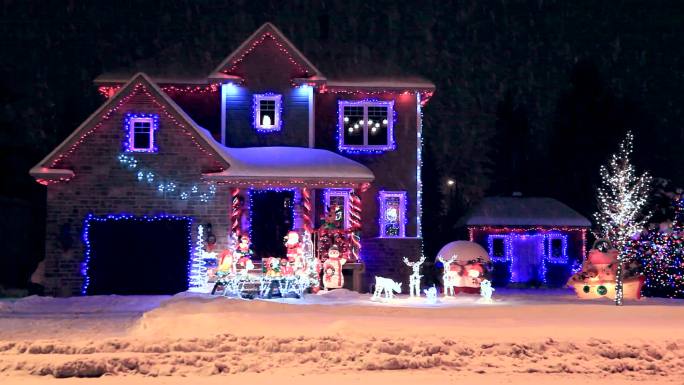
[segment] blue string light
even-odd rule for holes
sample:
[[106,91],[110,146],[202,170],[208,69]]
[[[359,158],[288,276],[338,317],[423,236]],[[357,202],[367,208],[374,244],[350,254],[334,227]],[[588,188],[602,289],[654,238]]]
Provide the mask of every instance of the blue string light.
[[[541,238],[537,243],[537,255],[542,258],[538,275],[539,279],[546,284],[547,282],[547,264],[567,265],[569,261],[568,254],[568,242],[567,235],[556,232],[536,232],[532,233],[514,234],[516,233],[501,234],[492,234],[488,235],[487,240],[489,254],[493,263],[502,264],[507,264],[509,272],[509,282],[515,279],[515,272],[513,269],[514,262],[513,247],[513,240],[529,240],[535,238]],[[559,256],[553,256],[553,239],[561,239],[561,252]],[[498,239],[502,240],[504,246],[503,255],[497,255],[495,252],[494,241]]]
[[186,221],[188,228],[188,244],[189,256],[187,264],[187,281],[189,286],[190,281],[191,267],[193,251],[192,250],[192,226],[193,218],[188,216],[177,216],[164,214],[160,214],[153,216],[135,216],[131,214],[110,214],[103,216],[96,216],[92,214],[88,214],[85,218],[83,227],[82,238],[85,248],[85,254],[84,259],[81,265],[80,273],[83,278],[83,282],[81,290],[81,295],[86,295],[90,283],[89,270],[89,266],[92,254],[92,248],[90,240],[90,227],[93,222],[122,221],[154,222],[159,221],[167,221],[171,220],[178,221]]
[[[156,133],[159,127],[159,114],[143,113],[127,113],[124,117],[124,132],[125,132],[123,144],[124,152],[141,152],[154,153],[158,152],[158,148],[156,144]],[[143,148],[135,147],[134,138],[134,130],[135,122],[139,121],[147,122],[150,124],[149,143],[147,147]]]

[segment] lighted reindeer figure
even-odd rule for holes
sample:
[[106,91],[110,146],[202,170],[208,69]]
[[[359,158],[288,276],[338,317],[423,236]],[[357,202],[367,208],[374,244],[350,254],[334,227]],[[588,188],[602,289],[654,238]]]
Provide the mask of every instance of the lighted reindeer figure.
[[412,268],[412,273],[409,278],[410,278],[409,285],[410,297],[420,297],[420,281],[423,276],[419,274],[420,272],[420,268],[425,260],[425,255],[419,259],[419,260],[415,262],[410,262],[405,256],[403,259],[404,263],[408,266]]
[[443,264],[444,268],[443,276],[444,292],[445,296],[454,296],[455,292],[454,288],[458,282],[458,274],[456,271],[452,271],[450,266],[457,260],[457,256],[453,254],[450,259],[446,260],[441,257],[443,256],[438,256],[438,260]]
[[395,282],[388,278],[380,277],[376,276],[376,281],[374,293],[371,299],[379,299],[383,291],[385,299],[392,299],[394,295],[394,292],[401,293],[401,282]]

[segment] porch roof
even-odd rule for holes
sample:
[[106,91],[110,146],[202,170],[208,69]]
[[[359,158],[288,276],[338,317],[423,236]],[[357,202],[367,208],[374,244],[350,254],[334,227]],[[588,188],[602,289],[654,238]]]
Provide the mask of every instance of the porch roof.
[[218,182],[238,185],[299,186],[322,187],[349,186],[372,182],[374,178],[373,172],[365,166],[345,157],[327,150],[311,148],[295,147],[257,147],[235,148],[220,146],[221,154],[230,167],[222,172],[203,174],[206,179]]

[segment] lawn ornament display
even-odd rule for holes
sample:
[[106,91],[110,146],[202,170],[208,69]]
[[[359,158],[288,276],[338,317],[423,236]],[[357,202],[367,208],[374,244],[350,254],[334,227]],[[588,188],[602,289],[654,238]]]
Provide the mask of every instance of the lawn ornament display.
[[456,255],[452,255],[450,259],[446,260],[439,256],[437,257],[438,261],[442,263],[444,267],[443,275],[444,295],[447,296],[454,296],[454,288],[459,282],[459,272],[451,269],[451,265],[456,261],[457,257]]
[[[568,285],[574,289],[577,296],[583,299],[606,298],[615,299],[615,290],[618,256],[618,250],[612,248],[606,240],[600,239],[595,244],[593,249],[589,251],[587,258],[583,263],[580,271],[572,276],[568,281]],[[623,267],[623,299],[637,299],[641,298],[641,289],[645,280],[644,276],[638,274],[628,266]]]
[[425,255],[418,260],[419,261],[413,262],[409,262],[408,258],[404,257],[403,260],[406,265],[412,268],[412,273],[409,278],[409,285],[410,297],[420,297],[420,281],[422,277],[420,274],[420,268],[422,264],[425,260]]
[[323,264],[323,282],[325,289],[342,288],[344,284],[344,278],[342,272],[342,266],[348,261],[344,258],[340,258],[340,253],[337,246],[333,245],[328,251],[328,259]]
[[435,286],[433,285],[432,287],[424,290],[425,293],[427,298],[427,303],[430,304],[436,304],[437,302],[437,290]]
[[302,246],[299,235],[296,231],[289,231],[285,239],[286,254],[287,258],[290,263],[294,263],[297,261],[302,259]]
[[[472,294],[479,294],[480,285],[481,281],[487,277],[491,267],[491,261],[487,251],[480,245],[474,242],[466,241],[455,241],[447,244],[439,251],[438,256],[456,256],[456,259],[449,265],[449,269],[456,274],[450,275],[450,292],[454,294],[460,292]],[[437,262],[441,262],[438,257]],[[445,292],[447,287],[445,284]]]
[[375,288],[374,293],[371,299],[379,299],[384,291],[384,299],[393,299],[395,291],[397,294],[401,293],[401,282],[396,282],[388,278],[376,276]]
[[491,285],[491,281],[485,279],[481,281],[480,289],[481,301],[487,303],[492,303],[492,295],[495,290]]

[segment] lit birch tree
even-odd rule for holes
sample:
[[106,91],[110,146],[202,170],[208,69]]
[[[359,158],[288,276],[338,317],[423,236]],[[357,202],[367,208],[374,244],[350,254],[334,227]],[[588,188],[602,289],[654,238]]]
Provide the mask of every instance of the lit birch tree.
[[619,307],[623,303],[623,267],[627,254],[626,246],[632,237],[643,228],[651,213],[644,212],[650,193],[651,176],[646,172],[638,176],[634,166],[630,161],[633,145],[633,134],[629,132],[620,144],[617,153],[613,154],[608,164],[601,166],[600,172],[602,180],[601,185],[598,189],[598,212],[594,215],[602,237],[610,240],[614,248],[618,250],[618,263],[616,276],[615,297],[615,302]]

